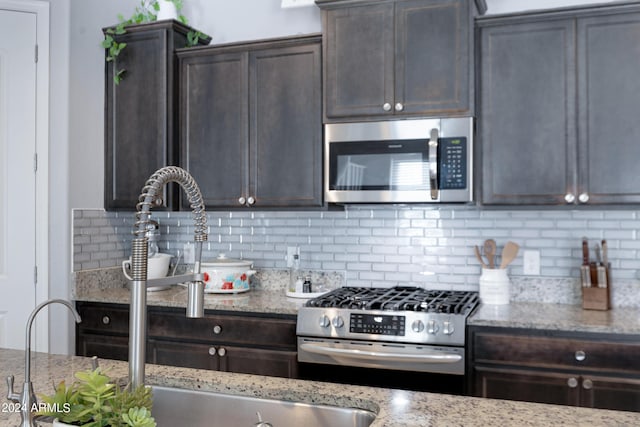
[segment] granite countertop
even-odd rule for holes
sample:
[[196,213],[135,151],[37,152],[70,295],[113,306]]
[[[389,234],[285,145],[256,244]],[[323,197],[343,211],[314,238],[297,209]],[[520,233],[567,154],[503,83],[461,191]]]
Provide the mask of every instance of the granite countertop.
[[513,302],[506,305],[480,305],[468,320],[467,325],[470,325],[565,331],[603,333],[630,334],[640,334],[640,310],[636,308],[616,308],[606,311],[584,310],[581,306],[562,304]]
[[[297,298],[290,298],[286,296],[284,291],[256,289],[248,292],[236,294],[205,294],[204,307],[209,310],[220,310],[275,314],[296,316],[299,308],[303,306],[306,300]],[[88,289],[76,293],[72,299],[82,301],[129,304],[130,300],[130,291],[125,288],[108,288],[104,289]],[[180,307],[186,307],[187,299],[187,288],[176,285],[166,290],[147,293],[147,304],[151,306]]]
[[[146,365],[147,384],[212,391],[233,394],[368,409],[378,414],[371,427],[479,426],[522,426],[579,425],[599,426],[640,425],[640,413],[615,411],[498,400],[460,396],[384,389],[269,377],[153,365]],[[62,380],[71,381],[74,372],[91,367],[90,358],[33,353],[32,378],[36,394],[50,393],[54,384]],[[24,352],[15,350],[0,349],[0,376],[15,375],[15,388],[19,389],[24,380]],[[100,360],[100,364],[115,378],[125,378],[129,369],[124,361]],[[20,414],[9,412],[5,404],[0,413],[0,427],[18,426]]]

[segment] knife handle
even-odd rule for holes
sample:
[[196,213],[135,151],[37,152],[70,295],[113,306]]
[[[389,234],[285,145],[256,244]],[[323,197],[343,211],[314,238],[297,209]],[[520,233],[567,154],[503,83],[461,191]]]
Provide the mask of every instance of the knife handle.
[[584,265],[588,266],[589,264],[589,254],[588,241],[586,237],[582,239],[582,253],[583,261],[582,265]]
[[591,287],[591,282],[590,269],[589,265],[582,265],[580,269],[581,275],[581,279],[582,287]]

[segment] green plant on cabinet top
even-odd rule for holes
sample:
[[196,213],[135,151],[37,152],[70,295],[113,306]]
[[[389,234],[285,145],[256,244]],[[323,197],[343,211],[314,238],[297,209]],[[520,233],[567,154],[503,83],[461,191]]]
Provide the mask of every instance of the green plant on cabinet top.
[[[166,1],[172,3],[175,7],[178,14],[178,21],[186,25],[188,21],[185,16],[180,13],[183,5],[183,0],[141,0],[131,17],[126,20],[122,14],[118,15],[119,23],[114,27],[105,30],[105,38],[100,45],[107,50],[106,61],[115,63],[118,56],[127,45],[127,42],[117,42],[116,36],[126,34],[126,25],[141,24],[156,21],[160,7],[160,1]],[[202,32],[195,30],[190,30],[187,34],[187,46],[197,46],[201,40],[209,37]],[[117,68],[113,78],[115,83],[119,84],[123,77],[126,70]]]

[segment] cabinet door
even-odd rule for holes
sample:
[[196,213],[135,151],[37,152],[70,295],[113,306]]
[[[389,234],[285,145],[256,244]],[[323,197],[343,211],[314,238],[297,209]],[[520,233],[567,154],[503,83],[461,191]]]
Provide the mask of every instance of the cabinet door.
[[415,0],[396,3],[395,25],[396,29],[395,86],[394,109],[396,113],[432,115],[441,115],[472,112],[471,79],[472,65],[470,61],[471,47],[471,37],[473,25],[469,9],[471,3],[466,0]]
[[640,378],[625,378],[596,376],[590,375],[584,376],[581,380],[581,406],[604,409],[633,411],[640,412]]
[[[94,334],[77,331],[76,346],[76,355],[80,356],[91,357],[96,356],[103,359],[128,360],[128,336],[111,336],[100,334]],[[150,361],[148,357],[146,358]]]
[[578,79],[579,131],[580,193],[588,194],[588,203],[640,203],[640,170],[637,163],[640,158],[640,128],[638,122],[640,107],[640,46],[638,42],[640,31],[640,12],[580,19],[578,23]]
[[[325,113],[327,118],[337,118],[354,116],[389,115],[393,114],[394,68],[394,3],[360,6],[327,10],[324,16],[325,40]],[[388,103],[388,109],[382,108]]]
[[566,194],[575,196],[577,174],[576,153],[574,20],[555,20],[483,27],[481,31],[481,90],[481,110],[479,114],[483,204],[565,204]]
[[255,51],[250,53],[250,70],[249,75],[250,97],[250,192],[256,207],[309,207],[322,205],[322,131],[320,42],[306,45]]
[[[205,54],[183,58],[180,62],[180,89],[181,93],[180,114],[180,124],[181,166],[190,172],[200,187],[206,207],[238,207],[240,197],[247,197],[248,187],[248,111],[247,107],[248,91],[248,58],[246,53],[235,53]],[[182,203],[183,208],[188,209],[188,201],[183,198]]]
[[219,358],[217,354],[217,348],[212,345],[187,343],[181,342],[173,342],[150,339],[148,346],[148,358],[151,363],[163,365],[185,367],[201,369],[219,370]]
[[[105,68],[105,209],[135,209],[141,190],[149,176],[158,169],[176,162],[174,126],[174,54],[174,48],[186,46],[186,37],[174,29],[174,23],[168,22],[146,24],[129,28],[126,34],[117,37],[120,42],[126,42],[127,46],[118,57],[115,63],[107,62]],[[163,195],[163,208],[173,206],[175,187],[170,183]],[[126,70],[122,80],[118,86],[113,82],[114,70]]]
[[570,374],[544,371],[523,370],[474,366],[474,374],[473,395],[480,397],[566,405],[578,405],[580,401],[579,377]]
[[298,370],[297,353],[293,351],[278,351],[252,348],[236,347],[229,347],[225,346],[218,349],[220,364],[220,370],[231,372],[273,376],[289,378],[298,378]]

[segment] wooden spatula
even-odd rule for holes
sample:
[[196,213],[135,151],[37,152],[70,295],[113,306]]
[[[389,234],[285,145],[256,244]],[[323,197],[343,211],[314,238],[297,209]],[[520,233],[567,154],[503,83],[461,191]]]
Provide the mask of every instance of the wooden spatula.
[[502,251],[500,269],[505,269],[516,257],[518,253],[519,249],[519,245],[513,242],[508,241],[505,245]]

